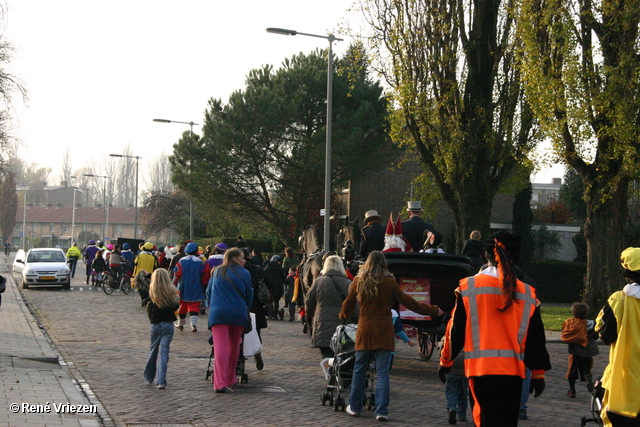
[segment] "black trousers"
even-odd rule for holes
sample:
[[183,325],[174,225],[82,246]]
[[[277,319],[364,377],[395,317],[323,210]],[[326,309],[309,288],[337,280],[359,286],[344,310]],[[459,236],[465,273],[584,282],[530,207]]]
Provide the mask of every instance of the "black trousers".
[[469,377],[469,384],[473,419],[477,427],[516,427],[518,422],[519,409],[523,378],[517,376],[495,375],[486,375],[488,376]]
[[607,416],[613,427],[640,427],[640,414],[635,418],[630,418],[617,414],[607,411]]

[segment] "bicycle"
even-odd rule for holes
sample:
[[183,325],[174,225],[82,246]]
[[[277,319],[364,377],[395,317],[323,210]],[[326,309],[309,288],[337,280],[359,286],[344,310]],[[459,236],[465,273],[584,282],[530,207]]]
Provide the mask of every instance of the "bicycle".
[[130,279],[127,274],[123,274],[119,281],[117,277],[116,278],[116,273],[112,270],[107,271],[105,277],[102,283],[102,287],[105,294],[110,295],[117,289],[120,289],[125,295],[130,293],[131,289]]

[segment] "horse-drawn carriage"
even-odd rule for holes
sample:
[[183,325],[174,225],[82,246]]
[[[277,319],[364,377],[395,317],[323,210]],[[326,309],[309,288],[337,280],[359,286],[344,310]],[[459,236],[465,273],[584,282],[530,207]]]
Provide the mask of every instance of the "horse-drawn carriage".
[[408,252],[385,252],[385,256],[389,270],[397,280],[402,290],[420,302],[437,305],[446,313],[443,318],[433,318],[415,313],[401,305],[398,310],[407,334],[418,339],[420,356],[426,361],[432,356],[435,347],[444,334],[445,323],[455,305],[455,296],[454,291],[457,287],[459,280],[472,274],[472,269],[469,258],[462,256],[450,254],[435,254]]

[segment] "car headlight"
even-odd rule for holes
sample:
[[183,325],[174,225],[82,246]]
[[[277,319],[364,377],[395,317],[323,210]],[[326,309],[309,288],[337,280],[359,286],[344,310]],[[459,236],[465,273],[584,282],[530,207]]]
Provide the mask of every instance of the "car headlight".
[[31,274],[31,270],[29,268],[25,268],[23,271],[23,274],[26,275],[27,275]]
[[70,273],[70,269],[66,268],[64,268],[59,271],[59,274],[66,274]]

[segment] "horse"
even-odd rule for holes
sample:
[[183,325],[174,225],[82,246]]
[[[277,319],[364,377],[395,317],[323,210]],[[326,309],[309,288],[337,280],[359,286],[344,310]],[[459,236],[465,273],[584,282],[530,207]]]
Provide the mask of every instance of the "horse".
[[307,225],[304,229],[302,234],[299,238],[299,243],[300,247],[303,251],[305,258],[313,253],[317,250],[318,246],[318,231],[315,225]]
[[349,262],[354,259],[359,252],[361,233],[357,218],[354,222],[349,222],[348,216],[339,232],[339,239],[341,246],[341,255],[346,262]]

